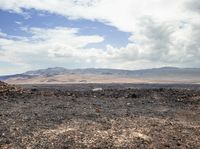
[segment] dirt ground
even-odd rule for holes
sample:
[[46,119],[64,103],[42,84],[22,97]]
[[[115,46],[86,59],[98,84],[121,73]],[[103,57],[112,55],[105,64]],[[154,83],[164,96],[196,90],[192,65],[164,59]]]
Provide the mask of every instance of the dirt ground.
[[185,148],[196,149],[200,148],[200,91],[199,87],[191,85],[187,86],[159,85],[131,85],[113,84],[111,85],[79,84],[73,85],[31,85],[19,86],[25,88],[20,90],[5,90],[0,93],[0,148],[4,149],[9,148],[22,148],[33,149],[46,148],[59,149],[70,148],[75,149],[90,148],[94,149],[101,148],[120,148],[129,149],[139,148],[143,149],[148,148],[162,149],[164,148],[183,149]]

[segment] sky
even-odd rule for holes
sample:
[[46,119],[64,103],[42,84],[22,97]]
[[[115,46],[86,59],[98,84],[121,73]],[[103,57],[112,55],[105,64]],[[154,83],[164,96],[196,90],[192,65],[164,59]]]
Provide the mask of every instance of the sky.
[[21,73],[30,70],[52,67],[63,67],[71,69],[76,68],[102,68],[129,69],[131,70],[169,66],[176,67],[200,67],[200,0],[105,0],[12,0],[0,0],[0,75]]

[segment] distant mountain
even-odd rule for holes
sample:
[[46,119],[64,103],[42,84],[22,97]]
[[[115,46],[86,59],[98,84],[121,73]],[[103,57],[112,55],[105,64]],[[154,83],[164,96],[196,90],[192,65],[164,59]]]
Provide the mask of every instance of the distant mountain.
[[16,75],[12,75],[0,76],[0,80],[4,81],[14,78],[21,78],[28,79],[33,77],[33,76],[22,74],[14,74]]
[[34,71],[29,71],[22,74],[22,75],[27,76],[31,75],[31,76],[35,75],[42,76],[64,75],[65,74],[80,74],[84,75],[85,74],[104,75],[122,76],[125,77],[143,77],[147,78],[156,77],[165,77],[169,76],[174,77],[178,76],[179,77],[198,77],[200,74],[200,68],[185,68],[169,67],[155,68],[151,69],[135,70],[131,70],[111,69],[98,69],[94,68],[80,69],[67,69],[60,67],[56,67],[54,68],[42,69]]
[[51,68],[43,69],[32,71],[28,71],[22,74],[25,75],[55,75],[68,73],[68,70],[62,67],[54,67],[56,68]]
[[164,82],[171,83],[200,83],[200,68],[187,68],[167,67],[157,68],[137,70],[132,70],[110,69],[99,69],[95,68],[79,69],[68,69],[61,67],[57,67],[53,68],[50,68],[31,71],[28,71],[24,73],[20,74],[4,76],[0,76],[0,80],[4,80],[5,82],[12,83],[83,83],[81,82],[88,83],[118,83],[116,82],[125,83],[136,83],[140,82],[142,83],[151,82],[160,83]]

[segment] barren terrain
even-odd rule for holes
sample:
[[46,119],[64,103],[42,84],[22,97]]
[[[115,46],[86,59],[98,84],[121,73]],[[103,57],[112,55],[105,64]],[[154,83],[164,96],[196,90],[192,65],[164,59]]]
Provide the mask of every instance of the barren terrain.
[[137,84],[140,83],[165,83],[196,84],[200,84],[200,68],[185,68],[167,67],[147,69],[135,70],[110,69],[91,68],[81,69],[68,69],[61,67],[55,67],[53,68],[41,69],[37,70],[29,71],[19,74],[10,75],[4,76],[0,76],[0,80],[3,80],[8,83],[13,84],[54,84],[85,83],[100,83],[104,84],[113,83],[133,83]]
[[51,85],[24,85],[15,87],[4,84],[0,89],[0,148],[92,148],[149,148],[189,148],[194,149],[200,148],[200,89],[199,85],[153,85],[143,84],[139,85],[127,84],[85,84]]

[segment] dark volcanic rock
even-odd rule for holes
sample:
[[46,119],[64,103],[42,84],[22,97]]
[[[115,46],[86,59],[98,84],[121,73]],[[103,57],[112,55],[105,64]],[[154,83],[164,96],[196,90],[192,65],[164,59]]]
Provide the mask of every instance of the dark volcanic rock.
[[[7,89],[4,93],[0,93],[0,102],[0,148],[79,148],[97,148],[101,149],[106,148],[114,149],[150,148],[200,148],[200,119],[199,115],[200,111],[200,89],[175,89],[159,88],[137,89],[117,88],[119,85],[107,89],[105,84],[95,86],[84,84],[77,85],[77,84],[69,85],[39,85],[32,87],[22,89],[17,86],[8,85],[3,83],[2,88]],[[103,90],[93,92],[90,88],[97,88],[102,86]]]
[[0,93],[3,92],[5,92],[8,88],[8,84],[4,83],[5,82],[0,81]]
[[4,82],[0,81],[0,88],[2,88],[8,86],[8,84]]
[[0,82],[0,86],[6,85],[7,84],[1,81]]
[[11,97],[11,96],[14,97],[18,95],[19,94],[25,93],[29,93],[29,91],[28,90],[24,90],[23,88],[18,87],[14,85],[10,85],[4,82],[0,81],[0,93],[1,97],[6,96],[10,95],[8,96]]

